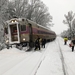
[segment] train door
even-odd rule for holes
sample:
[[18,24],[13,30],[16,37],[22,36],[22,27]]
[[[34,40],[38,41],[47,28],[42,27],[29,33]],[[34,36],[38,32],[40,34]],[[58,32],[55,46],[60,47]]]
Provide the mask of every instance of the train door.
[[32,26],[33,25],[29,24],[29,46],[32,47],[34,46],[33,39],[33,35]]
[[13,23],[15,24],[10,24],[8,25],[9,35],[9,44],[20,43],[19,32],[19,30],[18,23]]
[[32,41],[32,26],[33,25],[29,24],[29,38],[30,36],[29,40]]

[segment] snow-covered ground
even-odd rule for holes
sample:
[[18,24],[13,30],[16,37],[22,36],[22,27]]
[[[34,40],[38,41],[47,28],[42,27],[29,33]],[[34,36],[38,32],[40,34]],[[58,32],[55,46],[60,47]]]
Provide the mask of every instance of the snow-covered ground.
[[75,51],[73,52],[72,52],[70,47],[69,46],[69,42],[71,41],[68,41],[67,45],[64,45],[63,39],[59,37],[57,37],[55,41],[51,42],[46,44],[46,48],[41,48],[40,52],[39,50],[35,51],[34,50],[27,52],[23,49],[24,50],[19,50],[15,48],[5,49],[1,50],[0,53],[0,75],[75,75]]

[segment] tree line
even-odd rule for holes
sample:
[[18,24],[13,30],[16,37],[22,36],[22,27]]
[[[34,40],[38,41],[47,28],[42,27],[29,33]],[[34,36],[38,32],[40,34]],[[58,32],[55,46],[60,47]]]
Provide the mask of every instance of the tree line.
[[[24,17],[35,22],[39,24],[47,27],[49,25],[50,26],[51,21],[52,23],[52,17],[48,11],[48,9],[44,3],[42,1],[38,0],[0,0],[0,7],[1,5],[0,9],[2,12],[0,16],[2,15],[2,19],[5,21],[10,19],[14,17],[15,16],[20,17],[18,18],[23,17]],[[4,6],[6,7],[3,7]]]

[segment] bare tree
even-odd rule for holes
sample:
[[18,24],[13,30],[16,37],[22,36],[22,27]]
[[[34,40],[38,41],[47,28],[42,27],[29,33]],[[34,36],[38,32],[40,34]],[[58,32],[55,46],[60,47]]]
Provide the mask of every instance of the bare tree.
[[2,19],[3,18],[3,14],[4,14],[6,8],[7,8],[6,4],[7,5],[8,0],[0,0],[0,18]]
[[48,11],[47,7],[43,4],[44,3],[39,0],[14,0],[9,4],[8,5],[8,10],[7,10],[10,18],[12,18],[14,14],[15,15],[18,17],[24,17],[30,20],[35,21],[35,22],[44,26],[50,25],[50,22],[52,22],[52,17],[48,12]]
[[8,0],[0,0],[0,12],[1,10],[4,6]]
[[3,33],[4,35],[3,27],[4,21],[4,17],[5,9],[7,9],[7,6],[8,0],[0,0],[0,40],[1,38],[0,42],[3,42],[4,40]]
[[72,23],[75,16],[75,13],[71,12],[73,11],[69,11],[67,15],[66,14],[64,15],[66,19],[67,20],[63,20],[63,23],[68,25],[70,29],[70,37],[72,37],[71,33],[72,35]]
[[36,22],[41,25],[46,26],[50,24],[51,21],[52,23],[52,17],[48,12],[48,10],[46,6],[41,2],[36,5],[40,5],[38,6],[37,6],[32,15],[32,19]]
[[48,12],[48,10],[44,3],[39,0],[30,0],[31,2],[29,6],[30,10],[29,8],[27,18],[32,20],[41,25],[45,26],[50,25],[50,22],[52,22],[52,17]]
[[25,9],[28,7],[26,7],[27,3],[27,0],[14,0],[8,3],[8,9],[6,10],[6,14],[7,14],[9,19],[13,18],[15,16],[20,17],[24,16],[25,13]]
[[4,15],[6,11],[8,2],[8,0],[0,0],[0,30],[2,28],[5,20],[5,16]]

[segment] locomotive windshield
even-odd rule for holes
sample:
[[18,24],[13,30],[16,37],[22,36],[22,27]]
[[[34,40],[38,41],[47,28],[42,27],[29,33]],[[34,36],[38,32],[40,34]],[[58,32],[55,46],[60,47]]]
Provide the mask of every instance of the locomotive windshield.
[[17,25],[15,23],[14,25],[10,25],[11,33],[14,34],[16,33],[17,35]]
[[17,24],[14,24],[10,25],[11,37],[11,41],[18,41],[18,38],[17,33],[18,35],[17,30]]

